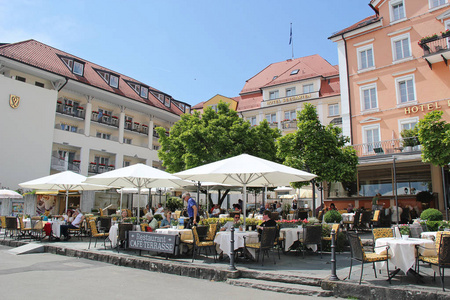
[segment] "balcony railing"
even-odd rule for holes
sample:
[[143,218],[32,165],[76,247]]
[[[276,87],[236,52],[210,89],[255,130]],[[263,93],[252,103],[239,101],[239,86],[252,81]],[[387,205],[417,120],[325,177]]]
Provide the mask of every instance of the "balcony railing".
[[91,121],[111,126],[118,128],[119,126],[118,118],[114,116],[104,115],[102,115],[95,111],[93,111],[92,114]]
[[364,157],[389,154],[388,155],[403,153],[414,152],[421,152],[421,145],[409,146],[415,144],[411,141],[416,139],[414,136],[413,138],[397,139],[376,142],[363,144],[353,145],[353,147],[356,151],[358,157]]
[[130,131],[146,135],[148,135],[148,126],[139,124],[139,123],[134,122],[134,123],[126,121],[125,124],[124,129]]
[[85,110],[80,107],[74,107],[70,105],[66,105],[61,103],[57,103],[57,105],[56,112],[66,115],[83,119],[85,118]]
[[283,129],[297,129],[297,121],[295,120],[286,120],[288,121],[283,121],[281,122],[282,128]]
[[54,170],[60,171],[60,172],[69,170],[78,173],[80,173],[80,161],[75,159],[72,163],[65,160],[66,159],[61,158],[58,156],[52,156],[51,159],[51,169]]
[[107,165],[98,163],[95,163],[91,162],[89,166],[89,171],[87,172],[91,173],[100,174],[105,172],[110,171],[115,169],[115,166],[111,165]]
[[447,66],[447,62],[450,58],[450,51],[449,47],[450,41],[450,36],[440,36],[423,42],[419,42],[419,46],[423,49],[424,53],[423,57],[427,62],[432,69],[432,64],[444,61]]

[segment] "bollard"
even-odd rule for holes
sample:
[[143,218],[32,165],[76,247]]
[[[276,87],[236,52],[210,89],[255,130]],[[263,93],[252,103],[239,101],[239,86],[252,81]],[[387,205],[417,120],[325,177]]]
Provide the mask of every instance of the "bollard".
[[235,258],[234,241],[234,230],[235,232],[234,225],[231,229],[231,235],[230,242],[231,246],[230,259],[230,265],[228,269],[228,270],[232,271],[236,271],[237,270],[235,267]]
[[336,233],[334,229],[332,229],[331,234],[331,276],[329,280],[332,281],[338,281],[339,279],[336,274]]

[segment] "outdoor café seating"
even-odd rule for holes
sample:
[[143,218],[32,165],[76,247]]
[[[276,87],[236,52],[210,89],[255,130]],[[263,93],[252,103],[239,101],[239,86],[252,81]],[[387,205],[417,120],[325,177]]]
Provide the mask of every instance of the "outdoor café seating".
[[[363,273],[363,268],[365,263],[372,263],[374,271],[375,277],[377,278],[375,262],[386,261],[387,274],[389,275],[389,266],[388,259],[389,261],[390,256],[388,252],[389,246],[385,246],[379,247],[385,249],[380,253],[366,253],[364,249],[360,238],[357,233],[347,232],[347,236],[350,244],[351,254],[350,267],[348,279],[350,279],[352,268],[353,260],[361,262],[361,273],[360,277],[359,284],[361,284]],[[391,284],[391,277],[389,276],[388,279]]]
[[320,245],[320,254],[322,259],[322,226],[311,225],[309,226],[305,226],[301,237],[300,232],[298,232],[298,241],[299,241],[301,245],[300,250],[303,254],[303,258],[305,257],[305,253],[307,250],[307,245]]
[[[264,254],[267,254],[267,257],[269,257],[269,252],[273,249],[277,231],[277,227],[266,227],[262,230],[260,242],[256,242],[248,243],[246,241],[246,237],[244,237],[244,246],[245,250],[252,249],[256,252],[257,258],[256,256],[256,260],[258,263],[260,254],[262,255],[262,265],[264,265]],[[275,257],[273,253],[274,264],[276,264]]]
[[[217,254],[216,249],[216,245],[214,241],[202,241],[200,237],[199,233],[197,230],[198,228],[202,228],[201,231],[202,235],[204,230],[209,228],[206,226],[201,227],[193,226],[192,229],[193,238],[192,243],[193,248],[192,250],[193,252],[192,263],[195,259],[196,253],[200,254],[201,249],[203,248],[205,249],[205,253],[207,256],[207,251],[209,250],[213,251],[214,258],[214,262],[216,262]],[[190,243],[185,240],[184,243]]]
[[[108,239],[109,233],[99,233],[97,229],[96,223],[95,221],[91,219],[89,222],[90,232],[90,236],[88,249],[90,249],[91,242],[92,238],[95,238],[95,246],[93,247],[96,247],[98,238],[99,239],[103,239],[105,250],[106,248],[106,240]],[[111,247],[112,249],[112,244],[110,240]]]
[[[117,250],[119,253],[119,247],[126,248],[126,244],[128,237],[128,232],[133,230],[133,224],[129,223],[120,223],[122,224],[118,224],[118,229],[117,242]],[[113,244],[116,241],[112,241]]]
[[17,237],[19,238],[23,238],[27,237],[31,238],[32,236],[32,227],[25,227],[24,221],[23,220],[23,216],[18,216],[18,218],[20,226],[20,236]]

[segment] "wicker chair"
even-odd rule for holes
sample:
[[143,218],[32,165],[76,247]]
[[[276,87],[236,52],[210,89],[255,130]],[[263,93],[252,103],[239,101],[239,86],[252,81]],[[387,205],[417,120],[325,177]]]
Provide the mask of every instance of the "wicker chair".
[[6,217],[4,216],[0,216],[1,229],[5,230],[4,231],[4,235],[6,236]]
[[393,230],[390,228],[374,228],[372,229],[373,237],[373,247],[375,247],[375,243],[378,238],[382,238],[393,237]]
[[204,241],[214,241],[215,236],[217,232],[218,226],[218,225],[214,223],[215,224],[209,224],[209,229],[205,238],[204,237]]
[[[103,239],[104,241],[104,246],[106,250],[106,239],[109,239],[109,233],[99,233],[97,229],[96,223],[94,220],[90,220],[89,223],[90,230],[91,232],[90,236],[89,245],[88,249],[90,249],[91,242],[92,238],[95,238],[95,246],[93,247],[96,247],[97,241],[99,239]],[[110,240],[111,247],[112,249],[112,244]]]
[[[201,241],[198,231],[196,226],[193,226],[192,229],[193,239],[192,243],[193,247],[193,254],[192,263],[195,259],[195,255],[198,253],[196,252],[200,253],[201,248],[205,248],[207,250],[212,248],[212,249],[214,256],[214,262],[216,262],[217,253],[216,250],[216,243],[213,241]],[[205,226],[206,230],[209,227]]]
[[20,226],[20,231],[21,235],[17,237],[19,238],[21,237],[25,238],[27,235],[30,239],[32,237],[31,232],[32,234],[32,227],[25,227],[23,219],[23,216],[19,215],[18,218]]
[[378,225],[380,221],[380,210],[375,210],[372,218],[371,221],[372,226],[376,226],[374,225],[380,226]]
[[[445,292],[444,283],[444,268],[450,267],[450,232],[438,232],[436,236],[436,244],[437,256],[418,256],[418,260],[429,264],[438,266],[439,272],[441,278],[442,288]],[[419,272],[419,265],[417,262],[417,272]],[[434,272],[434,279],[436,275],[436,272]]]
[[350,279],[352,268],[353,259],[354,260],[361,262],[361,272],[359,284],[361,284],[363,272],[363,267],[365,263],[372,263],[374,271],[375,277],[377,278],[376,270],[375,266],[375,262],[386,261],[387,270],[388,278],[389,283],[391,283],[391,278],[389,275],[389,267],[388,260],[391,256],[388,254],[389,246],[382,246],[379,248],[385,248],[385,250],[379,254],[375,253],[367,253],[365,252],[359,236],[355,233],[347,232],[347,236],[350,244],[351,252],[351,261],[348,279]]
[[9,234],[10,237],[14,237],[14,235],[18,235],[17,218],[15,217],[5,217],[5,223],[6,223],[4,239]]
[[[340,224],[338,223],[336,223],[332,225],[332,230],[334,230],[336,234],[336,238],[340,228]],[[322,240],[325,241],[331,241],[332,237],[331,238],[331,234],[330,232],[330,236],[324,237],[322,237]]]
[[[264,265],[264,254],[266,253],[269,258],[269,252],[272,248],[273,249],[276,236],[277,228],[275,227],[264,227],[264,229],[262,230],[260,242],[256,243],[248,243],[247,245],[246,240],[244,236],[244,246],[247,253],[248,250],[246,249],[250,248],[255,250],[257,255],[257,262],[259,261],[259,257],[261,253],[262,255],[262,265]],[[273,254],[274,264],[276,263],[275,258]]]
[[303,258],[305,257],[305,253],[307,249],[306,246],[311,244],[320,245],[320,254],[322,259],[322,226],[312,225],[313,226],[308,226],[304,227],[303,234],[302,238],[300,235],[300,232],[298,232],[298,239],[301,244],[302,247],[300,248],[303,254]]
[[133,224],[129,223],[123,223],[118,225],[118,229],[117,246],[117,252],[119,252],[119,247],[122,246],[124,247],[122,248],[126,248],[126,243],[128,239],[128,232],[133,230]]

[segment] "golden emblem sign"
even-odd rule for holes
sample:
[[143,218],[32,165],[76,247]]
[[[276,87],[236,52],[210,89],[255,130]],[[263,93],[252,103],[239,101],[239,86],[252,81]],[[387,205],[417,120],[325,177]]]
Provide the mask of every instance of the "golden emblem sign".
[[20,97],[15,95],[12,95],[11,93],[9,103],[12,108],[14,109],[18,107],[20,102]]

